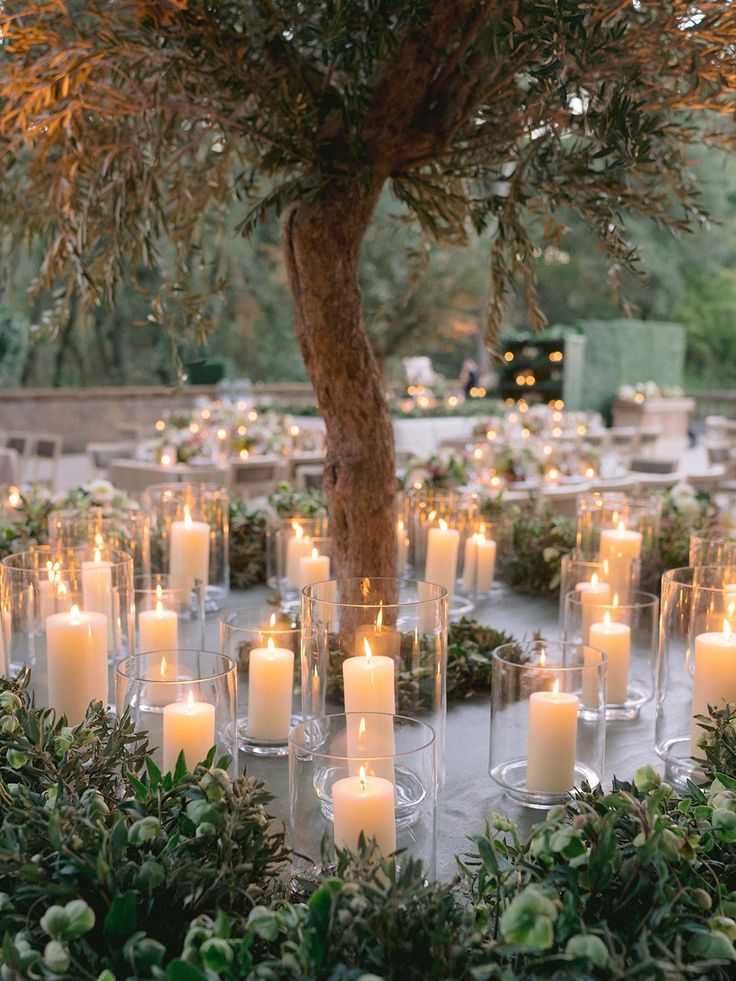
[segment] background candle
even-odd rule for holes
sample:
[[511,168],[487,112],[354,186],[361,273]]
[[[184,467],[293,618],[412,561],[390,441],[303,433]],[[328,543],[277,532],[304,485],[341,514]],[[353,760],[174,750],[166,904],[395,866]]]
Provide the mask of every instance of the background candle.
[[107,617],[108,633],[108,646],[113,647],[113,630],[114,624],[112,606],[112,563],[102,559],[100,548],[95,548],[93,561],[82,561],[82,605],[85,610],[102,613]]
[[139,640],[139,653],[145,653],[155,651],[167,651],[172,652],[172,663],[175,659],[175,653],[178,647],[178,614],[173,610],[164,609],[162,600],[158,599],[154,610],[140,611],[138,618]]
[[251,648],[248,663],[248,737],[254,740],[275,741],[287,741],[291,724],[294,666],[294,653],[291,649],[275,647],[273,638],[269,636],[266,648]]
[[[709,632],[696,635],[694,645],[694,668],[692,710],[692,716],[701,715],[708,715],[708,705],[723,708],[725,702],[736,706],[736,636],[732,633],[728,621],[723,621],[723,632]],[[698,756],[697,742],[704,735],[704,731],[693,718],[691,726],[691,752]]]
[[495,540],[486,537],[484,533],[480,532],[472,535],[465,541],[463,573],[463,585],[466,592],[475,593],[487,593],[491,588],[493,581],[497,548]]
[[602,562],[607,561],[609,569],[609,579],[614,590],[625,600],[628,596],[631,577],[631,562],[640,558],[642,543],[642,536],[639,532],[625,529],[624,522],[620,521],[616,529],[602,529],[600,536],[599,558]]
[[199,581],[206,585],[208,581],[209,569],[210,525],[205,522],[192,520],[189,507],[184,507],[184,519],[172,522],[170,532],[170,573],[172,587],[189,591],[194,587],[195,581]]
[[66,715],[70,725],[76,725],[84,721],[89,703],[93,700],[101,700],[105,706],[108,701],[107,618],[103,613],[86,611],[80,612],[75,604],[69,613],[53,614],[46,619],[48,697],[49,705],[56,710],[57,716]]
[[330,579],[330,560],[329,556],[320,554],[317,548],[312,547],[310,555],[302,556],[299,560],[299,568],[298,587],[299,591],[308,585]]
[[448,594],[448,604],[453,599],[457,570],[457,561],[459,545],[459,531],[448,527],[445,520],[440,518],[439,527],[433,527],[428,530],[427,551],[425,570],[425,581],[446,587]]
[[581,639],[583,643],[589,643],[589,632],[590,626],[594,619],[594,606],[610,606],[612,602],[612,594],[610,585],[606,582],[600,582],[597,573],[593,573],[590,582],[578,582],[575,587],[575,591],[579,594],[581,605]]
[[286,577],[288,585],[296,589],[299,588],[299,560],[311,553],[311,542],[308,536],[304,536],[302,526],[295,522],[291,524],[295,533],[287,539],[286,566]]
[[401,636],[398,631],[385,625],[383,621],[383,608],[381,604],[374,624],[362,624],[358,626],[356,631],[355,650],[356,655],[363,655],[365,651],[365,642],[368,642],[372,654],[385,656],[393,658],[400,656]]
[[627,701],[631,632],[630,627],[624,623],[612,622],[610,612],[606,611],[603,622],[591,623],[589,634],[589,645],[607,654],[606,676],[607,682],[607,703],[621,705]]
[[553,691],[533,692],[529,700],[528,758],[527,767],[527,790],[534,793],[565,794],[574,787],[577,731],[578,698],[575,694],[558,692],[559,683],[555,681]]
[[362,767],[360,774],[337,780],[333,786],[334,838],[336,847],[357,851],[360,834],[364,835],[366,842],[374,838],[381,854],[386,857],[396,850],[396,830],[394,796],[394,786],[392,782],[382,777],[366,775]]
[[171,703],[163,707],[163,772],[174,771],[180,751],[184,752],[186,763],[190,770],[205,758],[215,742],[215,705],[205,702],[195,701],[191,690],[186,701]]

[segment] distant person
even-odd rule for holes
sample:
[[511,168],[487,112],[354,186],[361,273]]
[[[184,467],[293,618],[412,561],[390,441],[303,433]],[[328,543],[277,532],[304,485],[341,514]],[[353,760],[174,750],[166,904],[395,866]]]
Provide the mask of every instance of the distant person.
[[466,398],[470,397],[472,391],[478,387],[480,376],[480,367],[474,359],[466,359],[463,364],[461,372],[460,378]]

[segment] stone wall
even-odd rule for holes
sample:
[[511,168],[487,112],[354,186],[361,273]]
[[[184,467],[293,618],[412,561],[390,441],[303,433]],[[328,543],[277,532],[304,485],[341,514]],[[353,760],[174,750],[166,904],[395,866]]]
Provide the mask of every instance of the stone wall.
[[[25,432],[41,435],[61,435],[64,439],[64,451],[81,453],[89,442],[115,441],[122,438],[120,429],[140,427],[142,435],[153,435],[155,422],[163,413],[192,406],[198,398],[214,398],[221,394],[220,388],[205,386],[193,386],[176,389],[156,386],[38,389],[7,389],[0,392],[0,433]],[[313,399],[311,386],[302,384],[254,385],[251,394],[257,398],[270,398],[287,402],[303,402]]]

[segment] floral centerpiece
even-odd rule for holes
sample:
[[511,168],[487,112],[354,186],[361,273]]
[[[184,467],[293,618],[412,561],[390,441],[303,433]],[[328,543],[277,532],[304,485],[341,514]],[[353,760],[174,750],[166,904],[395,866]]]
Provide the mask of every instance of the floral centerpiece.
[[246,458],[251,455],[277,454],[287,456],[293,453],[321,451],[323,442],[322,430],[300,426],[292,415],[276,412],[261,412],[244,401],[235,403],[219,400],[215,401],[201,401],[190,411],[178,410],[158,420],[156,424],[156,436],[144,442],[137,451],[140,459],[167,464],[181,463],[185,464],[221,462],[231,457]]
[[447,489],[461,487],[467,483],[469,474],[467,464],[463,457],[454,453],[445,451],[440,451],[425,458],[415,458],[407,465],[406,472],[402,483],[404,489]]

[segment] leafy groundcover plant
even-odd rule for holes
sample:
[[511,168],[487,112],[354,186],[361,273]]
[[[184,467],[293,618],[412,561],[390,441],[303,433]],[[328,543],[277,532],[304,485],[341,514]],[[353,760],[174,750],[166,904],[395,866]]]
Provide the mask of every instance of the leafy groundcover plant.
[[496,813],[459,862],[454,883],[426,882],[421,867],[410,860],[377,860],[368,844],[359,855],[340,854],[330,876],[304,885],[298,899],[288,899],[284,837],[267,815],[268,793],[247,776],[234,780],[211,758],[189,775],[181,764],[173,775],[162,775],[147,757],[145,735],[134,733],[128,718],[114,719],[93,704],[84,725],[71,728],[31,702],[25,674],[15,681],[0,680],[0,959],[3,978],[150,979],[197,981],[204,979],[415,979],[732,978],[736,957],[736,718],[728,709],[704,720],[704,767],[710,782],[681,798],[647,765],[629,783],[616,781],[612,793],[582,789],[564,806],[554,808],[524,841],[515,825]]

